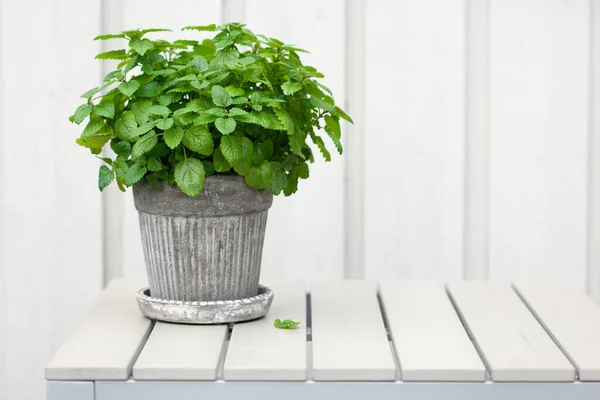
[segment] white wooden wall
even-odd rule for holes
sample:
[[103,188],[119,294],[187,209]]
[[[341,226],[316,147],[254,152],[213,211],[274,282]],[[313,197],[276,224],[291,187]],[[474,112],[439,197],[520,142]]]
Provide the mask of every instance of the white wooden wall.
[[200,0],[0,0],[0,399],[43,399],[43,365],[83,315],[108,279],[145,275],[136,215],[131,196],[112,189],[101,195],[96,188],[97,165],[85,150],[73,144],[79,130],[67,122],[71,111],[79,104],[78,95],[98,82],[109,67],[92,59],[107,44],[90,41],[96,34],[146,26],[178,28],[185,25],[240,20],[253,29],[312,50],[307,60],[326,73],[326,82],[358,123],[345,129],[345,157],[312,166],[310,180],[301,182],[300,192],[291,198],[277,198],[271,211],[264,254],[264,279],[363,277],[367,278],[508,279],[556,279],[566,281],[600,299],[600,0]]

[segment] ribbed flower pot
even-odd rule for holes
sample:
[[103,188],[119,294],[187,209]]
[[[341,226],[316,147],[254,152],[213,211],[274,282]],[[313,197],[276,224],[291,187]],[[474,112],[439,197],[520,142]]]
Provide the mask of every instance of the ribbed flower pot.
[[140,228],[151,297],[160,299],[193,302],[209,302],[252,298],[258,294],[262,252],[268,211],[274,199],[270,191],[261,191],[249,188],[241,176],[208,176],[202,192],[197,198],[188,197],[176,187],[162,181],[160,189],[155,189],[146,183],[136,184],[133,188],[135,205],[139,213]]

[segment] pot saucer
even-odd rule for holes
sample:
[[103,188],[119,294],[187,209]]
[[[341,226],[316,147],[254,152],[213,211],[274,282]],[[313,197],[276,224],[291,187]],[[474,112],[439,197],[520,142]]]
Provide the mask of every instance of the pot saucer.
[[268,312],[274,296],[274,292],[266,286],[259,285],[258,295],[252,297],[236,300],[208,301],[180,301],[155,298],[151,296],[149,288],[143,288],[137,292],[137,303],[143,315],[151,319],[168,322],[187,324],[219,324],[246,321],[261,318]]

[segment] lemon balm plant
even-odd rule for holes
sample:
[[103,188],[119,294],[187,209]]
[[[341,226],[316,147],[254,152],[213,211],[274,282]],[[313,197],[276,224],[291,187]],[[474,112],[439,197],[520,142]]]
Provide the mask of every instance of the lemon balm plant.
[[[313,147],[328,161],[332,158],[324,143],[327,139],[342,154],[340,119],[351,120],[335,103],[331,91],[318,81],[324,76],[314,68],[303,64],[299,56],[304,50],[252,32],[242,24],[231,23],[219,26],[190,26],[183,29],[199,31],[198,35],[214,35],[209,39],[164,41],[148,39],[148,35],[163,29],[146,29],[99,36],[97,40],[125,40],[128,48],[101,53],[96,58],[119,61],[117,69],[107,74],[102,85],[84,93],[85,104],[80,105],[71,118],[72,122],[86,125],[76,143],[88,148],[106,164],[100,167],[98,187],[102,190],[114,181],[122,191],[131,186],[138,212],[149,287],[138,294],[138,302],[143,313],[151,318],[184,323],[222,323],[256,318],[267,313],[274,292],[259,285],[261,259],[267,216],[274,194],[291,195],[297,191],[298,181],[309,177],[308,164],[314,162]],[[113,151],[100,155],[107,143]]]
[[164,29],[148,29],[98,36],[96,40],[123,39],[128,40],[128,48],[98,54],[97,59],[120,60],[119,68],[104,77],[104,84],[83,94],[86,103],[77,108],[70,121],[80,124],[89,119],[77,143],[97,154],[109,142],[115,157],[101,157],[106,164],[100,168],[98,185],[101,190],[115,180],[121,190],[144,180],[156,186],[161,179],[175,184],[188,196],[197,196],[202,190],[205,177],[216,174],[234,174],[242,176],[249,187],[256,189],[272,189],[273,193],[290,195],[297,191],[299,179],[309,176],[308,162],[314,162],[314,156],[307,142],[313,142],[326,160],[330,161],[330,154],[320,133],[323,129],[338,151],[342,154],[340,118],[352,121],[335,103],[331,91],[317,80],[324,76],[314,68],[303,64],[298,54],[306,51],[275,39],[255,34],[238,22],[217,26],[190,26],[182,29],[218,32],[211,40],[151,40],[145,36]]

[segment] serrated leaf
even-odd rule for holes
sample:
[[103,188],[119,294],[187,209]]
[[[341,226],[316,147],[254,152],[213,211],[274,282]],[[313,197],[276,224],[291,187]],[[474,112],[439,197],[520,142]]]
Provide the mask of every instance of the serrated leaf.
[[254,63],[255,61],[254,57],[248,56],[247,57],[241,58],[239,61],[242,65],[247,66]]
[[106,82],[110,81],[114,79],[121,80],[124,76],[123,72],[120,70],[116,70],[107,74],[104,79],[104,82]]
[[164,118],[168,117],[170,115],[171,111],[168,107],[159,105],[152,105],[149,109],[150,114],[155,115],[159,115],[163,117]]
[[133,144],[131,156],[134,160],[138,158],[144,154],[150,152],[158,142],[158,138],[154,130],[152,130],[144,135],[137,141]]
[[207,113],[203,113],[194,120],[193,123],[195,125],[205,125],[210,123],[215,122],[218,117],[214,115],[211,115]]
[[250,113],[240,108],[234,107],[229,110],[228,114],[230,117],[234,117],[243,115],[247,115]]
[[154,48],[154,44],[148,39],[142,39],[134,38],[130,40],[129,45],[132,48],[139,54],[143,56],[148,51]]
[[276,110],[273,110],[278,119],[283,125],[283,126],[288,133],[290,135],[294,134],[295,130],[295,125],[294,121],[291,117],[286,111],[282,110],[274,109]]
[[308,179],[309,177],[309,168],[308,164],[304,163],[299,163],[301,164],[296,164],[292,169],[293,172],[303,179]]
[[104,101],[95,106],[94,105],[93,111],[96,115],[101,116],[108,118],[113,118],[115,113],[115,107],[113,102],[111,101]]
[[126,141],[120,141],[114,144],[112,143],[111,142],[111,147],[115,154],[124,158],[128,158],[131,153],[131,149],[132,149],[131,143],[130,143]]
[[200,71],[204,71],[204,70],[208,69],[209,65],[207,61],[203,56],[198,55],[194,57],[190,63],[191,66]]
[[260,165],[251,167],[245,176],[245,181],[248,186],[255,189],[268,189],[272,183],[272,179],[273,175],[270,163],[267,161],[263,161]]
[[99,54],[95,57],[96,59],[109,60],[126,60],[130,57],[127,54],[125,49],[120,49],[118,50],[113,50],[105,52]]
[[187,30],[206,31],[215,31],[217,30],[217,26],[214,24],[210,24],[212,25],[196,26],[187,26],[181,29],[183,30]]
[[184,135],[184,130],[180,127],[175,127],[165,131],[163,134],[163,138],[165,142],[170,149],[175,149],[179,144],[181,142]]
[[101,119],[96,119],[98,120],[94,120],[90,121],[84,129],[80,137],[83,140],[85,140],[101,131],[105,126],[105,122]]
[[78,107],[75,112],[73,116],[73,120],[76,124],[80,124],[86,118],[91,114],[92,110],[92,105],[90,104],[83,104]]
[[305,157],[302,151],[305,144],[306,137],[306,133],[299,131],[295,131],[293,134],[289,135],[290,149],[293,153],[299,156],[304,159]]
[[182,141],[185,146],[191,150],[204,155],[208,155],[212,154],[214,149],[214,145],[212,136],[209,131],[207,126],[203,125],[194,126],[189,129],[184,131]]
[[223,108],[220,108],[217,107],[209,109],[203,112],[205,112],[205,113],[219,117],[225,117],[223,116],[227,115],[227,110]]
[[331,161],[331,156],[324,143],[321,137],[316,135],[316,134],[312,132],[311,131],[310,136],[313,142],[319,149],[322,155],[326,161]]
[[203,188],[205,176],[205,172],[203,163],[197,159],[189,157],[189,158],[179,162],[175,167],[174,175],[176,184],[181,190],[181,191],[189,196],[195,197],[199,195]]
[[226,107],[232,104],[232,98],[223,87],[218,85],[214,85],[211,89],[212,99],[214,104],[221,107]]
[[222,153],[224,157],[230,165],[234,165],[241,160],[242,156],[242,146],[241,141],[239,137],[233,136],[228,135],[221,138],[220,148]]
[[99,154],[106,143],[111,139],[111,135],[95,135],[85,139],[78,138],[76,141],[77,144],[84,147],[89,148],[92,154]]
[[134,114],[130,111],[124,111],[121,116],[115,123],[115,133],[121,140],[131,141],[140,135],[136,133],[138,126]]
[[99,169],[98,183],[98,187],[100,191],[103,191],[114,179],[114,172],[106,166],[102,165]]
[[89,99],[90,98],[97,93],[105,89],[111,85],[117,82],[116,80],[112,80],[108,82],[99,87],[94,88],[89,90],[81,95],[80,97],[85,99]]
[[285,95],[291,95],[298,91],[302,89],[302,83],[298,82],[292,82],[288,81],[281,85],[281,87]]
[[121,38],[125,38],[125,34],[123,33],[119,33],[121,34],[108,34],[100,35],[95,37],[94,40],[105,40]]
[[301,322],[294,321],[289,319],[284,319],[283,321],[279,319],[275,319],[274,322],[274,327],[280,329],[293,329],[297,327],[297,326],[301,324]]
[[209,86],[210,84],[210,82],[206,81],[198,82],[200,81],[192,81],[188,83],[196,89],[201,90]]
[[159,159],[152,157],[147,160],[147,164],[146,165],[148,170],[152,172],[156,172],[161,170],[163,169],[163,165]]
[[234,170],[240,175],[245,175],[249,170],[252,164],[253,154],[253,144],[251,140],[245,137],[241,138],[242,152],[241,160],[233,165]]
[[166,130],[172,127],[174,122],[172,118],[167,118],[165,119],[160,120],[156,123],[156,127],[162,130]]
[[135,137],[140,136],[146,133],[152,129],[153,129],[156,123],[156,121],[148,121],[148,122],[139,126],[135,131]]
[[236,97],[245,95],[244,94],[244,90],[241,88],[231,85],[228,86],[224,88],[231,97]]
[[236,123],[235,119],[231,118],[218,118],[215,122],[215,127],[224,135],[228,135],[234,131],[236,127]]
[[335,136],[339,139],[341,138],[341,131],[339,121],[340,120],[329,115],[325,115],[324,118],[327,128],[329,128]]
[[186,107],[187,108],[199,113],[214,107],[212,101],[205,97],[200,97],[189,102]]
[[344,119],[350,123],[354,124],[353,120],[340,108],[336,106],[335,109],[340,116],[340,117]]
[[285,171],[279,170],[281,171],[278,171],[273,174],[272,191],[274,195],[279,195],[284,189],[287,185],[287,175]]
[[154,97],[160,93],[160,90],[157,83],[155,82],[150,82],[148,83],[143,85],[138,89],[136,93],[136,97],[141,98],[150,98]]
[[226,172],[230,170],[231,166],[228,162],[224,157],[222,152],[220,148],[217,148],[214,153],[213,156],[213,165],[216,171],[219,172]]
[[144,100],[131,104],[131,109],[135,116],[137,123],[141,125],[148,122],[150,114],[150,109],[152,105],[152,102],[148,100]]
[[144,167],[138,164],[134,164],[128,168],[125,179],[125,183],[127,186],[131,186],[139,181],[143,178],[147,171],[146,167]]
[[130,81],[121,83],[118,87],[119,91],[125,95],[129,97],[130,97],[139,89],[140,85],[140,83],[136,80],[132,80]]

